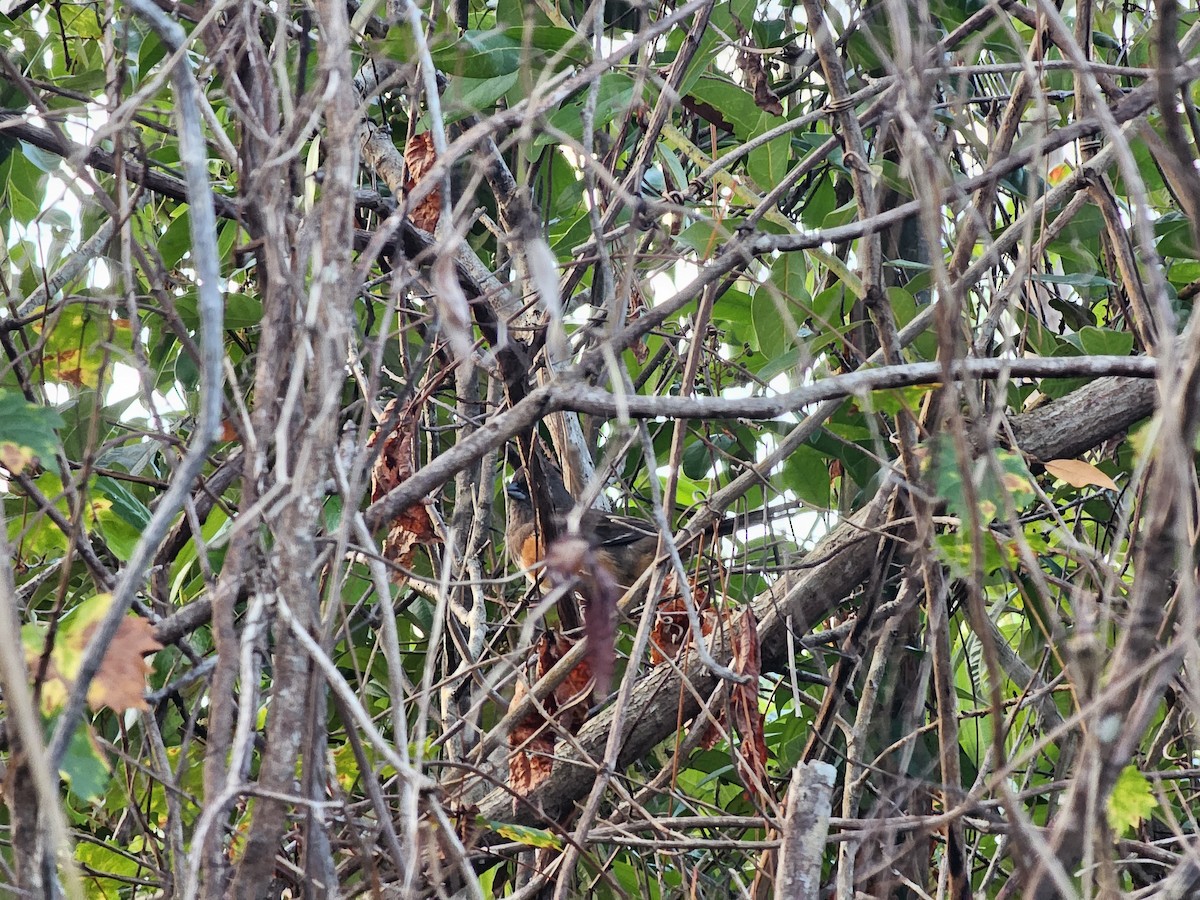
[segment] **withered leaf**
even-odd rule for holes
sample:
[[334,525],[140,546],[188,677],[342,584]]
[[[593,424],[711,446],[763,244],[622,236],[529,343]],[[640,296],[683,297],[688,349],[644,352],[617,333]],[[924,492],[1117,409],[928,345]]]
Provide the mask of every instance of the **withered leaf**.
[[[651,662],[655,666],[669,659],[676,659],[682,650],[691,643],[691,629],[687,614],[685,601],[676,588],[675,573],[670,571],[664,581],[663,598],[657,609],[655,625],[652,631]],[[710,606],[708,587],[693,577],[690,581],[691,594],[700,616],[701,632],[706,637],[712,634],[718,615],[717,611]]]
[[[519,794],[528,794],[551,774],[553,763],[553,753],[556,739],[547,722],[538,710],[534,709],[513,728],[508,737],[509,751],[509,784]],[[514,708],[526,697],[527,689],[519,682],[509,708]]]
[[[418,414],[411,401],[397,413],[399,398],[392,398],[383,411],[380,428],[369,437],[366,447],[373,448],[381,442],[380,451],[372,470],[372,502],[378,501],[410,476],[415,468],[415,441],[418,424]],[[384,434],[384,427],[394,419],[396,424]]]
[[[405,183],[405,191],[411,191],[437,161],[431,133],[425,132],[414,136],[407,141],[405,149],[405,159],[407,175]],[[440,188],[436,187],[409,212],[410,221],[418,228],[431,233],[435,231],[440,216],[442,200]]]
[[734,756],[740,779],[749,791],[762,790],[771,793],[771,785],[767,773],[768,752],[766,747],[762,716],[758,704],[758,682],[761,675],[761,656],[756,619],[751,608],[747,607],[733,622],[733,670],[739,674],[749,676],[748,682],[732,685],[729,708],[733,727],[741,738],[735,749]]
[[[372,470],[372,502],[377,501],[410,477],[415,467],[415,440],[419,419],[411,401],[397,413],[398,399],[392,399],[385,407],[382,426],[369,437],[367,444],[369,448],[379,445],[380,451]],[[405,568],[410,568],[417,545],[438,543],[438,539],[426,502],[421,501],[405,509],[393,520],[382,548],[383,557]],[[386,423],[394,420],[396,425],[385,433]]]
[[688,110],[716,127],[728,132],[733,132],[733,127],[724,117],[721,112],[712,105],[685,94],[680,100],[681,104]]
[[[100,667],[88,690],[87,701],[94,710],[105,707],[121,712],[131,709],[146,711],[150,708],[144,699],[147,675],[152,671],[152,666],[146,661],[145,656],[161,649],[163,645],[153,637],[153,625],[148,620],[140,617],[127,616],[123,619],[113,640],[104,656]],[[83,639],[85,647],[98,623],[84,629]]]
[[[554,748],[557,740],[555,726],[550,724],[541,710],[534,708],[513,728],[508,737],[511,752],[509,758],[510,784],[517,792],[526,792],[539,784],[552,772]],[[588,662],[584,660],[571,669],[567,677],[540,705],[558,726],[573,734],[578,732],[586,718],[592,699],[592,674]],[[530,684],[544,677],[575,643],[564,636],[546,633],[539,638],[529,676]],[[516,709],[528,693],[526,683],[519,681],[508,709]]]
[[1094,465],[1078,459],[1059,459],[1048,461],[1043,464],[1046,471],[1056,478],[1075,487],[1094,486],[1109,490],[1118,491],[1119,487],[1112,478]]
[[[567,677],[555,690],[554,695],[555,703],[558,710],[557,718],[570,733],[577,733],[586,720],[593,696],[593,672],[587,658],[572,668]],[[570,650],[574,642],[563,636],[556,636],[556,662]],[[549,665],[545,671],[549,671]]]
[[660,603],[656,612],[655,624],[652,630],[650,657],[652,665],[657,665],[669,659],[676,659],[687,641],[690,631],[685,605],[682,598],[674,598]]

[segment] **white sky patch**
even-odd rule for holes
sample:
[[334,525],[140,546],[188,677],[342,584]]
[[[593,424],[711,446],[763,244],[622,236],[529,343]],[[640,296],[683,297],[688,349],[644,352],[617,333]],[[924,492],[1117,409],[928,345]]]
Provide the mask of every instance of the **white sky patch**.
[[48,402],[54,405],[58,405],[68,402],[72,396],[70,389],[65,385],[52,382],[47,382],[43,384],[43,392]]
[[[144,403],[137,370],[131,366],[119,362],[113,364],[109,373],[110,383],[105,395],[105,404],[110,406],[138,397],[126,408],[121,417],[123,421],[143,420],[149,422],[153,421],[152,411],[147,409]],[[172,416],[186,411],[188,407],[186,400],[175,386],[165,394],[158,391],[151,391],[151,397],[154,409],[153,413],[158,416]]]

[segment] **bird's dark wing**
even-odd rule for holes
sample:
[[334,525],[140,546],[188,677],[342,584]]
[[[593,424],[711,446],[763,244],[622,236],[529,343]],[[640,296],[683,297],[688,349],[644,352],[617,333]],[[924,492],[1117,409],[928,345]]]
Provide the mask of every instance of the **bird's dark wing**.
[[599,546],[618,546],[645,541],[657,542],[658,533],[648,521],[637,518],[598,512],[594,516],[591,512],[585,515],[582,529],[586,535],[590,527],[595,543]]

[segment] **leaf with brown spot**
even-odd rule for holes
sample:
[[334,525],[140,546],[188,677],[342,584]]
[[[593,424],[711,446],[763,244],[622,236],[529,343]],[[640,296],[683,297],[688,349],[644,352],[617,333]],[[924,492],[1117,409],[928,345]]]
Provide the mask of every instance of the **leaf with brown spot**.
[[[150,706],[145,702],[146,678],[153,667],[143,658],[163,647],[153,636],[153,627],[147,619],[127,615],[121,622],[113,639],[107,648],[98,671],[88,688],[87,699],[92,709],[107,707],[121,713],[129,709],[148,710]],[[87,645],[112,605],[112,595],[103,593],[84,601],[65,619],[56,636],[46,669],[41,691],[43,708],[49,713],[62,705],[77,677]],[[28,625],[22,629],[22,639],[28,665],[36,671],[45,637],[36,626]]]
[[[431,133],[425,132],[414,136],[406,142],[405,153],[406,172],[405,187],[406,192],[411,192],[416,185],[433,166],[437,159]],[[436,229],[441,211],[442,200],[440,187],[436,187],[409,212],[409,218],[413,225],[432,234]]]

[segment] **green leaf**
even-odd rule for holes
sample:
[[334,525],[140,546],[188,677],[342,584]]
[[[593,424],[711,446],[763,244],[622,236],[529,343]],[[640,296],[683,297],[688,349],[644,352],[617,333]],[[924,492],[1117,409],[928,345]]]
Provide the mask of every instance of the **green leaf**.
[[1087,326],[1071,337],[1077,337],[1079,345],[1086,355],[1104,355],[1125,356],[1132,352],[1134,341],[1133,335],[1128,332],[1118,331]]
[[804,445],[798,448],[789,455],[778,477],[779,487],[793,492],[802,500],[820,509],[828,509],[831,501],[831,477],[829,467],[829,458],[811,446]]
[[541,51],[547,56],[561,54],[561,59],[580,64],[585,64],[591,61],[591,52],[586,40],[580,33],[572,29],[548,25],[535,25],[527,29],[523,25],[506,28],[505,35],[518,41],[519,45],[525,46],[524,41],[528,41],[528,47]]
[[813,354],[811,347],[806,343],[802,346],[794,348],[766,360],[765,364],[755,372],[760,379],[768,381],[781,374],[797,369],[811,361]]
[[[44,193],[45,172],[32,162],[26,152],[22,154],[11,154],[8,161],[7,185],[10,191],[16,191],[23,197],[39,206]],[[26,145],[22,144],[22,150],[25,151]]]
[[[402,22],[392,26],[384,39],[371,43],[372,52],[403,63],[415,63],[419,59],[411,28],[408,22]],[[428,46],[437,64],[439,55],[453,50],[458,36],[444,8],[437,24],[428,38]]]
[[734,19],[741,23],[742,27],[748,30],[754,25],[757,0],[730,0],[730,10]]
[[807,268],[804,254],[801,250],[781,254],[772,266],[771,280],[790,303],[799,304],[807,304],[809,297],[806,285]]
[[1154,226],[1155,234],[1159,238],[1157,248],[1162,257],[1171,258],[1200,259],[1200,255],[1192,240],[1190,225],[1182,214],[1171,212],[1159,217]]
[[451,124],[469,115],[489,112],[500,98],[516,85],[519,75],[515,72],[501,77],[481,78],[452,77],[442,100],[443,112],[446,124]]
[[536,27],[540,25],[553,25],[552,21],[538,5],[520,0],[497,0],[495,11],[496,22],[500,25],[514,27],[523,27],[526,21],[532,19],[532,24]]
[[22,150],[26,158],[44,173],[54,173],[58,172],[62,164],[61,156],[33,145],[22,142]]
[[98,492],[112,503],[112,510],[120,519],[137,528],[144,529],[149,523],[151,516],[150,510],[139,500],[121,483],[107,476],[98,476],[95,480],[95,487]]
[[751,151],[747,164],[747,172],[764,194],[780,182],[787,174],[790,155],[791,142],[788,134],[773,139],[763,146]]
[[489,820],[481,819],[480,824],[501,836],[528,846],[544,849],[562,850],[562,840],[556,835],[547,830]]
[[24,224],[28,224],[34,222],[40,213],[40,202],[28,197],[10,181],[6,193],[9,205],[13,214],[18,221]]
[[164,232],[158,242],[158,250],[165,266],[169,269],[176,267],[191,246],[191,240],[188,211],[184,209],[173,219]]
[[682,455],[682,470],[687,477],[698,480],[707,476],[712,466],[712,458],[708,447],[701,441],[696,441],[687,446]]
[[438,68],[462,77],[478,79],[487,78],[496,78],[514,73],[520,68],[522,56],[522,42],[509,32],[496,30],[480,31],[469,30],[463,33],[456,43],[433,52],[433,61]]
[[59,773],[67,782],[73,794],[89,803],[97,801],[102,798],[111,774],[109,766],[101,751],[95,742],[88,727],[79,727],[75,731],[67,747]]
[[[632,79],[620,73],[605,73],[600,78],[594,121],[597,127],[624,116],[632,104],[635,85]],[[587,95],[582,92],[550,116],[548,121],[553,127],[578,139],[582,139],[582,111]],[[547,131],[541,131],[532,142],[535,149],[558,142],[557,138]]]
[[715,252],[730,236],[730,230],[721,224],[709,219],[701,219],[688,226],[676,236],[676,240],[681,244],[695,251],[700,260],[706,260],[711,258]]
[[[982,524],[988,524],[1004,514],[1009,503],[1018,511],[1034,497],[1032,478],[1021,456],[1009,451],[995,450],[991,460],[981,457],[974,457],[967,461],[968,471],[974,491],[974,498],[978,506],[975,514]],[[954,446],[950,440],[938,440],[932,453],[933,483],[939,496],[945,500],[949,511],[963,520],[964,529],[973,518]]]
[[769,359],[781,355],[790,345],[789,332],[784,323],[784,319],[780,308],[783,301],[766,288],[760,287],[753,296],[751,303],[751,313],[757,349]]
[[1077,272],[1067,274],[1045,273],[1036,273],[1032,276],[1033,280],[1044,283],[1063,284],[1075,287],[1082,287],[1086,288],[1116,286],[1113,281],[1103,276],[1097,274]]
[[[263,312],[261,301],[247,294],[232,292],[224,296],[224,329],[233,330],[255,327],[261,321]],[[177,313],[188,329],[193,331],[198,330],[200,322],[198,307],[198,296],[194,291],[190,291],[174,299]]]
[[742,291],[730,288],[720,296],[714,305],[713,312],[713,321],[729,329],[728,341],[732,343],[742,343],[749,342],[753,336],[752,301],[749,295]]
[[1115,834],[1122,835],[1133,829],[1152,813],[1158,804],[1154,796],[1148,779],[1140,772],[1136,766],[1131,764],[1123,769],[1109,799],[1108,808],[1108,822]]
[[858,207],[857,202],[853,200],[831,211],[824,217],[821,227],[827,229],[839,227],[853,222],[857,219],[858,213]]
[[51,408],[30,403],[20,394],[0,389],[0,463],[17,475],[36,458],[48,463],[54,459],[58,441],[56,430],[64,425],[61,416]]

